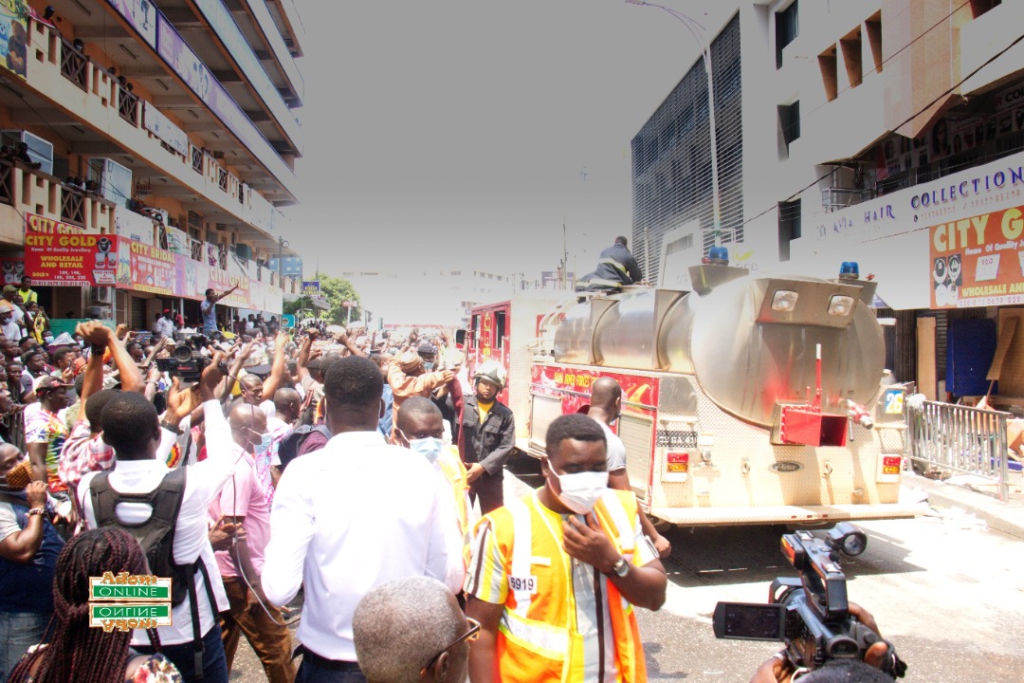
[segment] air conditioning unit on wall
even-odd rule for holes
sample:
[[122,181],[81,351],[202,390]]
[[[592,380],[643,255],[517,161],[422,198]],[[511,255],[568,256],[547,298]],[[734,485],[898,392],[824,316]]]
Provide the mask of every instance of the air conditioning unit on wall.
[[114,294],[114,288],[108,286],[92,287],[92,301],[98,304],[104,304],[109,305],[113,304]]

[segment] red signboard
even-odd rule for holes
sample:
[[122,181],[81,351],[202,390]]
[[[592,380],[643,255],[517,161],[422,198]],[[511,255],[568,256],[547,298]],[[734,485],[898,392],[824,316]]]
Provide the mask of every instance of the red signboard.
[[1024,207],[1013,207],[935,226],[929,229],[932,285],[931,308],[979,307],[1023,304],[1024,297]]
[[533,390],[544,394],[544,389],[551,389],[553,394],[563,395],[563,413],[578,412],[583,406],[588,405],[591,387],[595,380],[601,377],[609,377],[618,382],[622,390],[622,397],[624,408],[629,404],[644,406],[656,406],[658,399],[658,382],[656,378],[647,376],[622,374],[571,366],[533,365],[532,370]]
[[80,228],[32,214],[26,214],[24,273],[40,286],[105,286],[114,285],[117,265],[117,237],[112,235],[86,234]]

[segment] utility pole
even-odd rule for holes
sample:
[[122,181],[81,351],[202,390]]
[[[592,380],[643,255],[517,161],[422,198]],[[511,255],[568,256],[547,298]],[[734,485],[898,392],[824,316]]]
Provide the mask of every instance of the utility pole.
[[567,259],[567,233],[565,220],[563,217],[563,245],[562,274],[562,289],[567,291],[567,266],[568,268]]

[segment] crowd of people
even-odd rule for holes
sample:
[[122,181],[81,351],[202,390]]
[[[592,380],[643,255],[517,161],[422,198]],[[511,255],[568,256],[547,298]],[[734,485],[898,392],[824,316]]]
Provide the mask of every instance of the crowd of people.
[[[508,379],[499,362],[484,362],[467,372],[465,355],[449,332],[387,336],[314,324],[302,330],[277,330],[277,320],[236,321],[236,333],[224,334],[216,324],[217,293],[210,291],[203,306],[203,334],[175,340],[179,326],[168,309],[151,331],[113,330],[97,321],[80,324],[74,336],[40,343],[3,332],[0,348],[7,362],[0,402],[0,636],[0,679],[17,683],[226,682],[244,636],[273,683],[449,681],[646,681],[645,657],[634,608],[660,609],[668,583],[660,559],[672,550],[642,513],[625,477],[625,447],[611,428],[622,409],[621,389],[605,379],[593,386],[590,413],[561,416],[547,430],[542,488],[520,500],[503,499],[503,470],[514,450],[516,416],[498,398]],[[172,577],[172,624],[123,634],[89,627],[89,579],[111,571]],[[773,658],[754,680],[787,680],[793,669]]]

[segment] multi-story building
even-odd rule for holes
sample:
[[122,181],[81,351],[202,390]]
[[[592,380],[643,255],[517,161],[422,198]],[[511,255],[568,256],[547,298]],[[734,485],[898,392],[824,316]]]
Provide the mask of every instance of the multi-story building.
[[468,325],[471,308],[480,304],[500,301],[512,295],[514,284],[512,277],[481,271],[459,270],[420,270],[396,272],[345,272],[340,275],[349,280],[360,294],[363,308],[370,310],[375,318],[389,327],[439,326],[464,327]]
[[[802,2],[798,0],[733,0],[733,12],[710,31],[721,219],[714,222],[706,67],[698,52],[692,68],[633,140],[634,245],[650,239],[646,271],[662,286],[689,287],[685,268],[698,262],[716,242],[730,248],[733,265],[835,278],[842,261],[855,261],[878,281],[878,315],[896,320],[887,333],[890,366],[900,380],[917,380],[925,395],[976,395],[992,388],[985,378],[992,357],[1024,358],[1024,337],[1012,334],[1024,308],[1024,143],[1024,52],[1019,29],[1024,16],[1023,0],[972,0],[950,4],[916,0],[852,0],[840,3]],[[997,390],[1006,404],[1024,403],[1024,370],[1006,362]]]
[[222,305],[280,313],[283,293],[298,292],[298,284],[267,269],[269,258],[292,253],[282,247],[288,224],[280,208],[298,201],[294,161],[302,154],[301,130],[292,109],[301,105],[305,87],[294,60],[301,55],[301,25],[291,1],[244,0],[229,7],[223,0],[161,1],[158,6],[145,0],[1,0],[0,5],[0,128],[5,149],[0,155],[0,250],[6,283],[18,280],[22,271],[32,276],[41,302],[53,318],[80,317],[92,306],[101,305],[109,317],[144,329],[161,308],[172,306],[195,320],[205,289],[239,288]]

